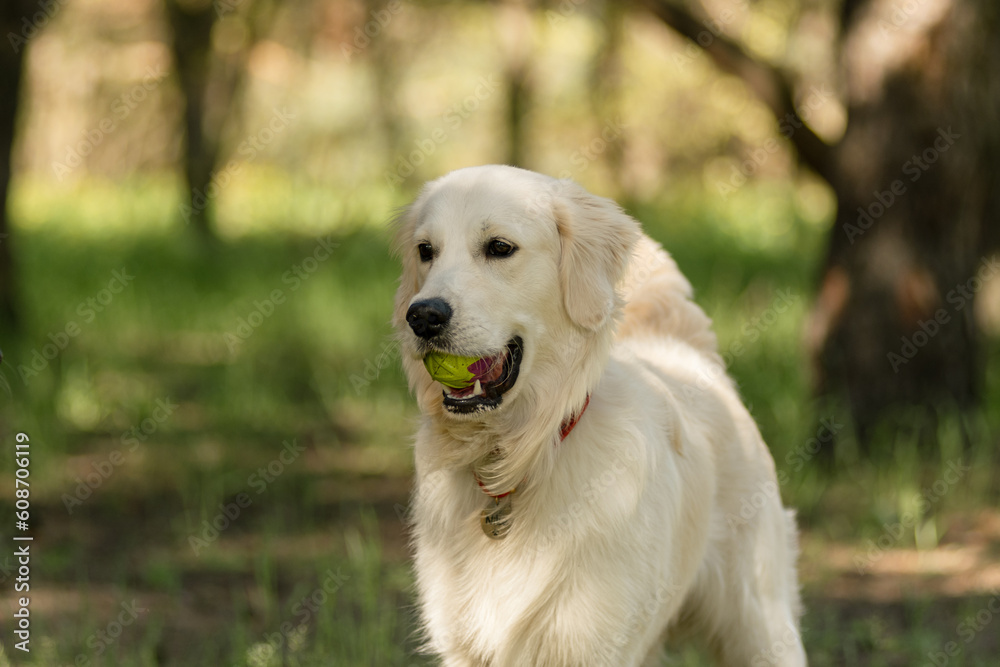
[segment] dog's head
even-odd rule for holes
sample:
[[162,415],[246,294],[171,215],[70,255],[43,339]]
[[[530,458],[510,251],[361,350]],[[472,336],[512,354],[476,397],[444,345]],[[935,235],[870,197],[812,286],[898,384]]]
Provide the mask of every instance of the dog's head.
[[[404,367],[424,410],[473,419],[514,403],[522,396],[537,397],[560,383],[569,382],[584,352],[594,355],[587,341],[610,340],[621,303],[616,290],[639,232],[638,225],[613,202],[593,195],[574,183],[511,167],[483,166],[458,170],[426,185],[414,203],[399,216],[395,248],[403,267],[393,318],[402,339]],[[452,389],[433,381],[421,361],[433,351],[484,359],[484,370],[473,387]]]

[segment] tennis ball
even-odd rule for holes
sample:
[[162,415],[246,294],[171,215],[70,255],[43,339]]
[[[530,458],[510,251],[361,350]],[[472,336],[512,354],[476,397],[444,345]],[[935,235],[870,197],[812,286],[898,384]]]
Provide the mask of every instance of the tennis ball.
[[476,375],[468,368],[479,361],[480,357],[472,357],[452,355],[435,351],[427,354],[424,358],[424,365],[433,379],[451,388],[460,389],[466,388],[474,383]]

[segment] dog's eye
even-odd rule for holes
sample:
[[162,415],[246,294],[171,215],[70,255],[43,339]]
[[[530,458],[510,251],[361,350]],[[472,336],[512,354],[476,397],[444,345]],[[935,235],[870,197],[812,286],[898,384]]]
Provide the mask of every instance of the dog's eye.
[[509,256],[515,252],[516,248],[514,245],[506,241],[499,239],[492,239],[487,245],[487,255],[494,257],[505,257]]
[[419,243],[417,247],[420,258],[422,262],[428,262],[432,260],[434,253],[433,246],[429,243],[423,242],[425,243]]

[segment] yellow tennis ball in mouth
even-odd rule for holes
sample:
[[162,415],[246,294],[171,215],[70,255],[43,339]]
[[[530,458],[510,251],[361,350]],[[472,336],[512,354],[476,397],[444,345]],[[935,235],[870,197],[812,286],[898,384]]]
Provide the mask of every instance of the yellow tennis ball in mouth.
[[427,354],[423,360],[425,367],[432,378],[442,384],[455,389],[463,389],[473,384],[475,380],[475,374],[469,370],[469,367],[479,361],[480,357],[472,357],[452,355],[441,352],[434,351]]

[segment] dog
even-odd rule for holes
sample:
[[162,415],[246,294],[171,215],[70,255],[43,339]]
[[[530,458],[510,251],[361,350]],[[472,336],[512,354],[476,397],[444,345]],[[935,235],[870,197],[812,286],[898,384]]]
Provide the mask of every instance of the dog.
[[[699,635],[721,665],[806,665],[799,629],[801,611],[796,572],[797,538],[793,512],[782,508],[773,459],[723,366],[709,317],[692,301],[692,288],[671,257],[612,201],[593,195],[575,183],[508,166],[489,165],[460,169],[429,183],[395,221],[395,251],[403,265],[393,313],[404,369],[422,414],[415,440],[415,483],[410,516],[417,593],[426,650],[439,656],[446,667],[623,666],[660,664],[666,640]],[[433,380],[423,360],[433,352],[479,358],[473,386],[453,388]]]

